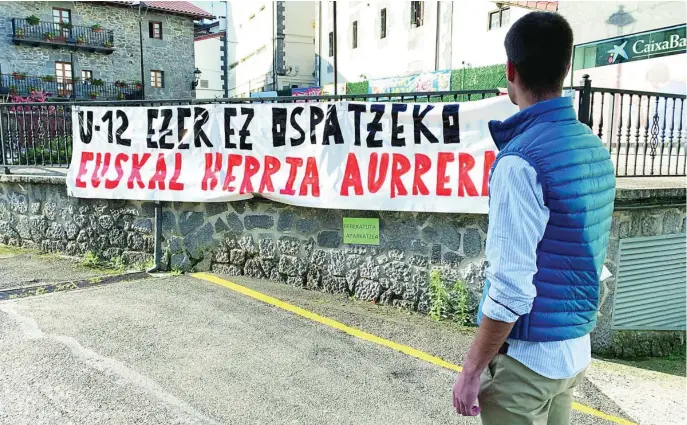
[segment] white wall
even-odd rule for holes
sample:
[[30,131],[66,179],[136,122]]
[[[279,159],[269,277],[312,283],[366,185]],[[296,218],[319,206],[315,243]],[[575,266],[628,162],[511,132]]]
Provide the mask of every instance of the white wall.
[[[433,71],[437,69],[458,69],[464,66],[463,62],[472,66],[481,66],[505,63],[506,59],[503,43],[506,33],[514,21],[532,10],[511,6],[510,24],[500,29],[488,30],[489,12],[497,10],[496,2],[483,0],[459,1],[455,2],[441,1],[439,13],[439,50],[437,59],[437,1],[424,1],[424,24],[419,28],[410,28],[410,1],[379,0],[374,2],[354,1],[337,3],[339,82],[348,82],[404,75],[425,71]],[[318,3],[322,9],[321,29],[321,47],[318,39],[315,46],[320,48],[321,59],[320,72],[323,85],[333,82],[333,60],[328,54],[328,33],[333,30],[332,4],[328,0]],[[387,8],[387,37],[380,40],[380,10]],[[358,49],[352,49],[352,22],[358,20]]]
[[286,1],[284,17],[284,36],[285,54],[284,69],[287,75],[278,77],[279,88],[289,88],[294,85],[301,87],[315,86],[315,78],[313,74],[315,66],[315,18],[316,4],[312,1],[297,2],[293,1]]
[[506,34],[514,22],[523,16],[533,11],[532,10],[519,7],[510,7],[510,20],[508,25],[500,28],[489,30],[489,13],[498,9],[495,3],[490,1],[472,1],[468,2],[454,2],[455,11],[453,21],[453,46],[452,65],[453,69],[458,69],[463,67],[465,63],[475,67],[499,64],[505,64],[507,58],[505,53],[504,42]]
[[215,37],[194,41],[195,53],[195,60],[196,66],[202,73],[199,80],[206,80],[208,84],[208,88],[202,88],[200,82],[196,89],[196,98],[210,98],[223,97],[224,93],[221,67],[223,64],[221,53],[222,42],[219,36],[213,36]]
[[[272,79],[273,47],[273,3],[268,1],[229,1],[230,10],[228,22],[228,34],[234,34],[228,38],[228,93],[230,97],[248,97],[251,91],[271,90]],[[239,62],[237,66],[231,69],[231,64]],[[254,54],[246,59],[250,54]]]
[[[567,19],[573,29],[576,44],[580,44],[667,27],[687,22],[687,8],[684,2],[632,2],[604,1],[586,2],[566,1],[559,3],[559,13]],[[617,88],[644,91],[665,91],[685,94],[685,81],[687,81],[687,53],[669,56],[574,71],[572,78],[573,85],[577,85],[584,74],[589,74],[592,81],[592,85],[598,87]],[[566,83],[570,81],[570,74]]]
[[[374,2],[356,1],[337,3],[338,62],[339,82],[350,82],[362,80],[405,75],[418,72],[435,70],[436,12],[436,2],[426,1],[424,7],[424,21],[422,26],[411,29],[410,16],[410,2],[383,0]],[[322,84],[332,83],[334,79],[333,72],[328,72],[328,64],[333,65],[333,58],[328,55],[328,33],[333,30],[333,15],[331,2],[325,1],[320,3],[322,10],[322,44],[321,48],[322,56],[321,70]],[[387,11],[387,37],[380,40],[380,29],[381,11],[385,7]],[[358,48],[352,49],[352,29],[354,20],[358,22]]]

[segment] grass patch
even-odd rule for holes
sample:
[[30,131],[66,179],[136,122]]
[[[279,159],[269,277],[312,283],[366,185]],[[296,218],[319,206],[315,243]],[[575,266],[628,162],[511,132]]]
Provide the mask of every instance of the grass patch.
[[647,357],[631,359],[612,359],[602,358],[602,360],[610,362],[667,374],[683,377],[687,377],[687,358],[684,353],[680,354],[669,355],[665,357]]
[[7,246],[5,245],[0,245],[0,255],[15,255],[28,253],[33,252],[29,250],[24,248]]

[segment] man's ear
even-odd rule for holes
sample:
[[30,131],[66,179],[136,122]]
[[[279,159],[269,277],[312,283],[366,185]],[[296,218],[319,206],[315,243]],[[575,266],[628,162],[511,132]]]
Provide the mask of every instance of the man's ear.
[[515,78],[516,70],[514,65],[509,61],[507,61],[506,66],[506,77],[509,82],[514,82]]

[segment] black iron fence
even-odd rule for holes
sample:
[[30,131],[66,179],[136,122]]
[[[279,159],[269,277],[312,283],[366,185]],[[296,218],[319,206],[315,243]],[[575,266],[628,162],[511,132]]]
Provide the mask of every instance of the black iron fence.
[[44,92],[52,99],[66,100],[70,99],[79,100],[142,100],[142,86],[140,82],[112,82],[95,79],[85,81],[78,79],[50,76],[33,76],[17,73],[10,74],[0,74],[0,95],[12,95],[27,96],[34,92]]
[[94,51],[101,51],[105,53],[111,53],[115,49],[113,31],[104,29],[97,24],[89,26],[74,25],[70,23],[35,21],[31,19],[12,18],[12,30],[13,42],[19,44],[50,44],[56,47],[65,46],[75,49],[89,50]]
[[[582,86],[572,88],[578,105],[578,118],[589,125],[602,140],[611,153],[618,176],[685,176],[686,113],[684,95],[637,92],[623,90],[592,88],[588,79]],[[83,102],[0,104],[0,163],[6,167],[15,166],[36,166],[67,167],[71,156],[72,136],[71,107],[77,104],[100,106],[148,106],[181,105],[209,103],[293,103],[342,100],[392,102],[460,102],[477,100],[500,95],[496,89],[424,93],[356,94],[301,97],[286,96],[267,98],[199,99],[181,99],[158,101],[124,100],[116,103],[103,101]]]

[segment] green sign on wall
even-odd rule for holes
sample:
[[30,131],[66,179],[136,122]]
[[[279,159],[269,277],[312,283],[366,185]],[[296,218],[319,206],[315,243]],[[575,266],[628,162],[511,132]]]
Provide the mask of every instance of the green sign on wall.
[[686,24],[673,27],[593,42],[575,46],[573,70],[585,69],[659,57],[683,53],[687,51]]
[[375,218],[350,218],[344,217],[343,220],[344,244],[379,245],[379,219]]

